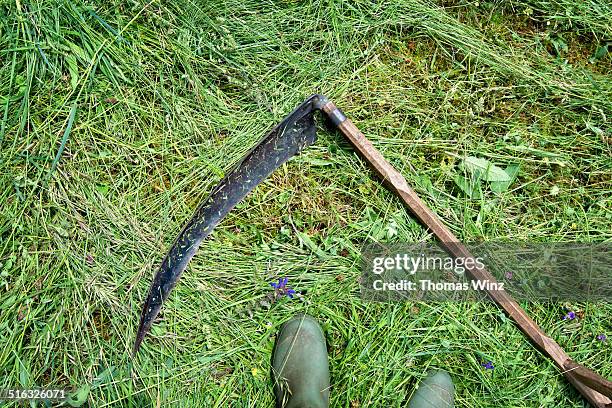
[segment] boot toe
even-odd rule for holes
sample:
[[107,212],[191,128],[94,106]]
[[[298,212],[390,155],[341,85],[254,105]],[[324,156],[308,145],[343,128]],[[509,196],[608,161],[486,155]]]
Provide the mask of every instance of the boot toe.
[[438,370],[432,370],[420,384],[410,400],[407,408],[454,408],[454,386],[451,377],[446,371]]
[[284,324],[277,338],[272,364],[272,369],[278,406],[327,407],[329,398],[329,372],[327,352],[324,334],[316,320],[310,316],[298,315]]

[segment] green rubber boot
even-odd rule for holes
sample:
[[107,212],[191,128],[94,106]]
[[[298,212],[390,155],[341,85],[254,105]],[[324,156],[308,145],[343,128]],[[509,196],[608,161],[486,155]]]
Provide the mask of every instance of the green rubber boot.
[[328,360],[325,338],[322,330],[314,318],[304,315],[298,315],[284,324],[277,338],[272,361],[272,372],[277,403],[277,407],[290,408],[327,408],[329,404],[329,385],[330,387]]
[[454,386],[451,377],[446,371],[438,370],[431,370],[423,381],[419,384],[418,388],[414,393],[408,404],[408,408],[454,408]]

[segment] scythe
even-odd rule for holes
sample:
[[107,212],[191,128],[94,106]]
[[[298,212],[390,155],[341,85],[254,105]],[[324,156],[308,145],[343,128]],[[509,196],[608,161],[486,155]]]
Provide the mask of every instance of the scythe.
[[[454,258],[475,259],[467,248],[457,239],[441,220],[417,195],[408,185],[405,179],[339,109],[323,95],[312,95],[300,105],[262,139],[211,192],[182,230],[161,265],[153,281],[143,308],[134,348],[135,354],[169,294],[201,243],[233,207],[277,168],[316,140],[315,112],[320,111],[330,124],[344,135],[354,148],[384,182],[409,208],[424,226],[428,227],[438,239],[442,247]],[[524,333],[544,354],[548,356],[582,395],[597,408],[612,408],[612,382],[572,360],[563,349],[537,325],[507,292],[492,290],[486,292],[514,321]],[[472,279],[496,282],[492,274],[483,267],[475,265],[467,270]]]

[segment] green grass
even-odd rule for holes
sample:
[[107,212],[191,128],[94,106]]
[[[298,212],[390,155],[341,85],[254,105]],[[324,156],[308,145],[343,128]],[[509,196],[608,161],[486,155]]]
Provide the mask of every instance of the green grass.
[[[612,59],[609,54],[594,56],[611,40],[612,10],[607,1],[543,1],[481,2],[451,1],[327,2],[321,1],[131,2],[103,1],[92,7],[83,2],[20,0],[0,4],[0,345],[0,388],[44,386],[85,390],[90,406],[272,406],[273,397],[269,371],[274,336],[282,322],[301,310],[319,318],[329,341],[333,406],[402,406],[429,366],[446,368],[456,381],[458,407],[580,407],[586,405],[547,358],[542,357],[498,308],[487,304],[368,304],[359,300],[359,249],[368,239],[390,242],[433,240],[395,197],[383,188],[340,136],[320,129],[317,143],[274,173],[227,217],[204,244],[178,284],[136,360],[130,357],[140,310],[153,275],[180,228],[215,183],[273,125],[311,93],[323,93],[332,98],[462,240],[560,241],[609,242],[612,238],[612,161],[611,157]],[[576,326],[562,322],[564,304],[525,304],[532,317],[577,360],[611,378],[610,344],[595,341],[598,333],[612,333],[611,305],[570,304],[586,313]],[[483,157],[500,167],[519,163],[519,176],[505,193],[493,193],[486,184],[479,199],[467,197],[454,182],[463,156]],[[265,297],[277,276],[288,276],[291,287],[305,292],[304,301],[282,301],[245,318],[241,312]],[[494,361],[495,369],[487,372],[479,364],[482,359]]]

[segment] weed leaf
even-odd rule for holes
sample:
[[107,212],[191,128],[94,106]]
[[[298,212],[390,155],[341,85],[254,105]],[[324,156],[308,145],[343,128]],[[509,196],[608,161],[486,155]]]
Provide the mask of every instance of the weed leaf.
[[515,180],[519,172],[520,167],[517,163],[506,167],[505,172],[509,177],[509,181],[494,181],[490,183],[490,190],[496,193],[501,193],[507,191],[509,187]]
[[299,231],[296,231],[297,234],[301,242],[320,259],[326,259],[329,257],[317,246],[319,245],[315,244],[307,234]]
[[511,180],[510,176],[502,169],[494,165],[487,160],[486,159],[469,156],[461,163],[460,167],[465,170],[476,176],[480,174],[480,176],[483,180],[491,182],[506,182]]
[[71,88],[76,89],[78,85],[79,75],[78,71],[78,67],[76,57],[74,54],[71,54],[66,57],[66,59],[69,69]]
[[605,43],[605,44],[597,48],[597,49],[594,54],[589,60],[590,63],[594,63],[599,60],[603,58],[608,52],[609,43]]
[[464,193],[470,198],[474,199],[478,199],[482,197],[482,191],[479,178],[467,178],[461,175],[455,175],[454,180],[456,184],[461,190]]
[[86,403],[90,390],[90,385],[84,385],[74,392],[75,393],[70,394],[66,400],[66,403],[72,407],[79,407]]

